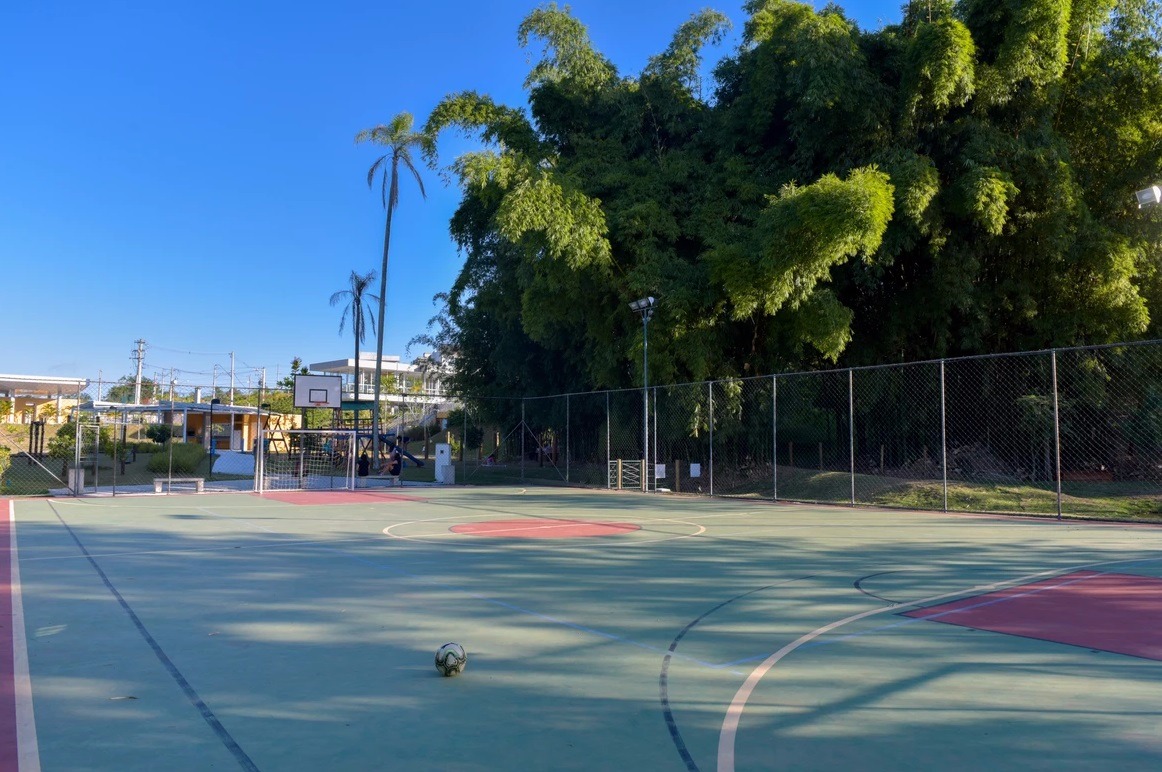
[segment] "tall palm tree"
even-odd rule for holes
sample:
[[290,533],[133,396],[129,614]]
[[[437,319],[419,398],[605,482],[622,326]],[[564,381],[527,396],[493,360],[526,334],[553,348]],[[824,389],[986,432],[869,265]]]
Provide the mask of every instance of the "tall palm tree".
[[431,136],[422,132],[413,131],[414,119],[410,113],[402,112],[393,118],[388,124],[361,131],[355,137],[356,144],[367,142],[384,147],[387,152],[375,160],[367,174],[368,186],[372,187],[376,174],[382,172],[381,195],[386,214],[378,307],[377,353],[374,386],[374,401],[372,414],[374,458],[378,466],[380,444],[380,405],[388,270],[391,228],[394,213],[399,197],[399,167],[401,163],[415,178],[422,196],[426,199],[423,183],[413,159],[413,151],[418,151],[427,156],[434,156],[435,144]]
[[349,289],[338,291],[331,295],[329,304],[333,307],[346,301],[347,305],[343,309],[338,333],[342,336],[347,320],[351,320],[355,341],[355,367],[353,399],[355,403],[354,420],[354,429],[358,433],[360,357],[360,345],[365,337],[366,319],[369,315],[373,326],[376,318],[374,309],[365,305],[366,300],[379,301],[378,297],[367,292],[377,275],[373,269],[363,276],[352,270],[349,277]]

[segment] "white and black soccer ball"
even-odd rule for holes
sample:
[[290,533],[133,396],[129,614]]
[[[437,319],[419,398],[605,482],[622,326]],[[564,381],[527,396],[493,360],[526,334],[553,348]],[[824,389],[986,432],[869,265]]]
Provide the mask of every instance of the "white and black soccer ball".
[[465,668],[467,661],[467,655],[464,647],[457,643],[446,643],[437,650],[435,657],[435,666],[442,675],[448,677],[460,674]]

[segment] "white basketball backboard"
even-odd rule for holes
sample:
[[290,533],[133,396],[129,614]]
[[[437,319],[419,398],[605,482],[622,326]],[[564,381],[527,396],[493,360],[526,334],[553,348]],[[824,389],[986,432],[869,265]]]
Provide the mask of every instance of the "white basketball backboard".
[[342,377],[338,375],[311,375],[295,374],[294,379],[294,407],[299,408],[332,408],[336,409],[341,408]]

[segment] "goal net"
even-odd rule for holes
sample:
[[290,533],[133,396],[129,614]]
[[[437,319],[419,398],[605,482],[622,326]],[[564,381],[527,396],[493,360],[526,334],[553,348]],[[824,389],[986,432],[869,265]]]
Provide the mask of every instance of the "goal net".
[[355,457],[356,439],[354,431],[330,430],[287,429],[261,432],[255,473],[257,490],[294,490],[355,489]]

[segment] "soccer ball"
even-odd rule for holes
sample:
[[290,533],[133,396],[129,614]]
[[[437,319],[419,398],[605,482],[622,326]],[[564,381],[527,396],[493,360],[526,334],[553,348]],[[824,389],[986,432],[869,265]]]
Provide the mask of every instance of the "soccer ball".
[[467,662],[467,655],[465,649],[458,643],[447,643],[440,647],[435,656],[435,665],[438,671],[444,676],[455,676],[463,671]]

